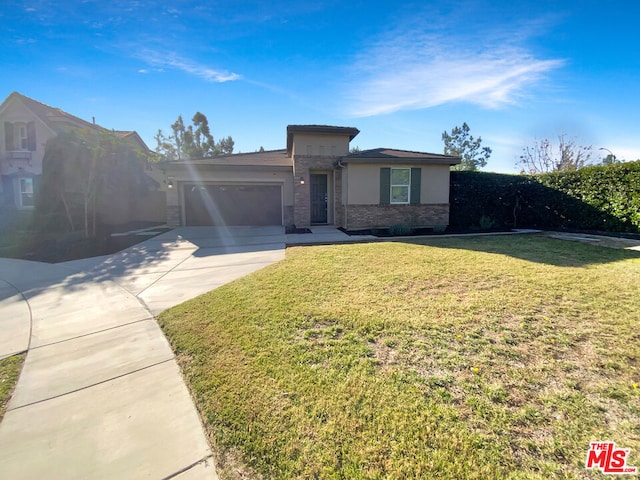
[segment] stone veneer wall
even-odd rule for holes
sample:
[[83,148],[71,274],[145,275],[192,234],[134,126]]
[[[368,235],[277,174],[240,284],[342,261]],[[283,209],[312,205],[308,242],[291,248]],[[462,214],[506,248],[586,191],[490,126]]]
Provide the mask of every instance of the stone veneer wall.
[[342,175],[343,169],[336,169],[334,175],[334,203],[333,208],[334,216],[333,223],[336,227],[338,226],[342,226],[344,221],[344,205],[342,202],[342,187],[343,189]]
[[283,208],[283,215],[284,225],[285,227],[289,227],[294,225],[294,207],[291,205],[284,205]]
[[449,224],[449,204],[433,204],[405,205],[379,204],[377,205],[347,205],[346,209],[344,227],[348,230],[354,230],[376,228],[387,228],[393,225],[404,224],[414,227],[422,227],[445,226]]
[[167,219],[166,221],[168,226],[173,227],[177,227],[182,225],[181,218],[181,207],[178,205],[167,205],[166,209]]
[[[297,228],[304,228],[310,226],[311,205],[310,204],[310,171],[334,171],[336,162],[339,157],[328,157],[297,155],[294,158],[294,212],[293,217],[294,223]],[[341,177],[341,170],[337,170],[337,173],[333,188],[333,198],[334,212],[341,211],[341,195],[342,181],[338,182],[338,177]],[[300,183],[301,176],[305,181],[304,185]],[[337,225],[336,220],[335,218],[333,222]]]

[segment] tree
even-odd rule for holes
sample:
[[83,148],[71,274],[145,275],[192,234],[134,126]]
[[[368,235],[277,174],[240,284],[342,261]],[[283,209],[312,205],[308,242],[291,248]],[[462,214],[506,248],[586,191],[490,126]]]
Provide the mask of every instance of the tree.
[[192,124],[185,126],[181,114],[171,126],[172,135],[166,136],[160,129],[154,138],[157,142],[156,151],[157,159],[172,161],[178,160],[203,158],[233,153],[234,141],[230,135],[216,143],[210,129],[206,115],[196,112],[192,119]]
[[466,121],[462,126],[453,128],[450,134],[445,131],[442,135],[442,139],[444,143],[444,154],[456,156],[461,158],[461,163],[453,168],[456,170],[468,170],[475,171],[486,166],[488,160],[492,152],[491,148],[481,146],[482,140],[480,136],[476,139],[469,133],[470,129]]
[[592,146],[581,146],[577,144],[575,139],[568,139],[566,134],[558,135],[558,144],[556,149],[552,142],[547,138],[540,140],[535,140],[533,146],[523,148],[523,152],[517,164],[521,167],[521,173],[535,174],[558,171],[570,171],[577,170],[591,163],[592,150]]
[[[97,132],[89,129],[69,128],[47,142],[43,160],[43,173],[38,194],[36,198],[35,212],[44,228],[54,228],[72,231],[81,230],[86,238],[94,237],[96,233],[98,207],[100,203],[108,203],[109,194],[120,197],[147,189],[151,181],[144,171],[147,159],[147,154],[135,148],[124,139],[109,131]],[[58,222],[56,218],[63,218],[67,221]]]
[[617,159],[616,155],[612,154],[608,154],[605,158],[602,159],[601,164],[602,165],[609,165],[619,163],[621,163],[621,161]]
[[215,149],[215,155],[229,155],[233,153],[234,147],[234,142],[231,136],[227,136],[217,142]]
[[601,165],[610,165],[612,164],[623,163],[619,160],[618,160],[616,155],[608,149],[606,148],[599,148],[599,150],[608,152],[607,156],[603,158],[600,164]]

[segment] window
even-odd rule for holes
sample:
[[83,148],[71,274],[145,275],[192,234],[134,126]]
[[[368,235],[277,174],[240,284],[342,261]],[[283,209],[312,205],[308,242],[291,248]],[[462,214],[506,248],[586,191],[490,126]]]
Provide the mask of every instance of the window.
[[26,124],[22,123],[15,123],[15,138],[16,142],[15,147],[16,150],[28,150],[28,143],[27,128]]
[[13,123],[9,122],[5,122],[5,151],[36,151],[35,122],[17,122]]
[[391,190],[390,195],[390,204],[406,204],[410,202],[411,169],[407,168],[391,168],[391,179],[390,186]]
[[19,186],[21,207],[34,207],[34,197],[33,178],[19,178]]
[[422,169],[420,167],[406,168],[400,168],[382,167],[380,170],[380,204],[421,204],[421,173]]

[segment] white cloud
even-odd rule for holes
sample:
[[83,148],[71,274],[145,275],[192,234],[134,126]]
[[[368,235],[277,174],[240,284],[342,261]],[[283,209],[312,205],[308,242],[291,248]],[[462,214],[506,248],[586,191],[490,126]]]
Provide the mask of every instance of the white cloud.
[[143,61],[157,69],[168,68],[179,70],[202,79],[209,82],[220,83],[237,80],[242,77],[238,74],[214,69],[180,57],[173,53],[161,53],[153,51],[145,51],[135,56]]
[[536,58],[524,49],[504,42],[491,44],[478,38],[456,38],[439,34],[418,34],[406,32],[380,42],[361,55],[355,63],[353,73],[356,80],[352,89],[350,113],[355,116],[370,116],[398,111],[423,109],[453,102],[468,102],[488,108],[496,108],[515,103],[548,72],[562,66],[565,62],[556,59],[546,60]]

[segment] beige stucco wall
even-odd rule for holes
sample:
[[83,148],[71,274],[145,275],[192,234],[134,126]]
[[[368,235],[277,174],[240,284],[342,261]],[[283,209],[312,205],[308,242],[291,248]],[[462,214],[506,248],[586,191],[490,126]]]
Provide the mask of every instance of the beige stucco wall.
[[[46,142],[56,135],[49,128],[25,107],[19,102],[14,101],[4,110],[0,118],[0,174],[7,175],[18,172],[23,172],[27,175],[40,175],[42,172],[42,163]],[[31,153],[31,160],[7,160],[7,152],[5,142],[5,122],[15,123],[20,122],[28,123],[35,121],[36,150]]]
[[[166,176],[171,178],[174,182],[189,183],[199,181],[210,184],[231,183],[239,184],[252,183],[265,184],[274,183],[283,185],[283,205],[293,205],[293,179],[290,171],[278,171],[274,172],[268,171],[253,171],[249,169],[202,169],[196,168],[192,173],[185,167],[178,169],[171,169],[166,172]],[[163,188],[166,188],[163,183]]]
[[349,137],[343,135],[317,134],[311,134],[295,133],[293,141],[293,155],[334,156],[344,156],[348,154],[349,150]]
[[[266,170],[253,170],[249,168],[226,168],[196,167],[190,170],[185,166],[171,166],[162,173],[160,167],[154,167],[154,178],[159,182],[167,197],[166,201],[168,214],[173,215],[178,213],[181,219],[180,223],[184,222],[184,204],[182,187],[185,183],[202,182],[206,184],[245,184],[249,183],[258,184],[274,184],[281,185],[283,205],[285,212],[293,209],[293,177],[291,171],[283,170],[272,171]],[[173,188],[169,189],[164,182],[173,181]]]
[[[380,168],[386,167],[397,168],[415,168],[415,165],[355,164],[349,164],[345,170],[346,174],[343,178],[346,182],[347,187],[343,193],[343,202],[353,205],[369,205],[380,204]],[[421,167],[421,204],[444,204],[449,202],[449,165],[426,165]]]

